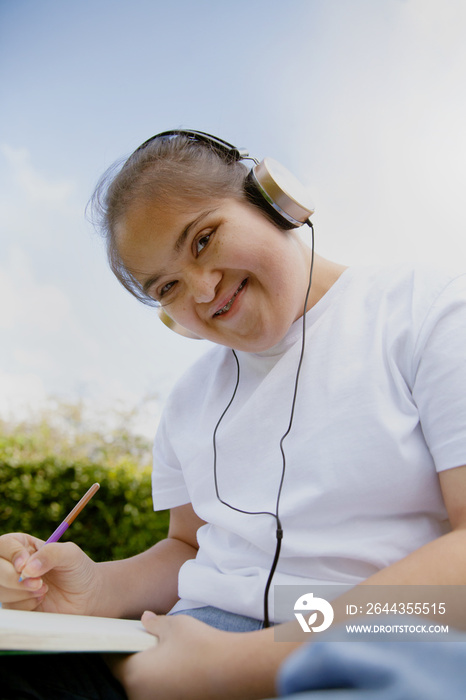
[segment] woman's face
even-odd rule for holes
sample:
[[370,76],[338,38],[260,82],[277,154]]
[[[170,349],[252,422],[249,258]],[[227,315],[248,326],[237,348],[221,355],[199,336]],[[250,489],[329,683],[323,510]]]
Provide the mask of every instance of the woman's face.
[[240,350],[258,352],[272,347],[284,336],[291,325],[302,314],[309,273],[310,253],[295,231],[281,231],[268,221],[255,206],[232,199],[207,201],[203,204],[187,205],[183,208],[156,204],[143,204],[133,208],[116,229],[116,239],[119,252],[124,263],[150,296],[160,302],[167,314],[180,324],[202,338]]

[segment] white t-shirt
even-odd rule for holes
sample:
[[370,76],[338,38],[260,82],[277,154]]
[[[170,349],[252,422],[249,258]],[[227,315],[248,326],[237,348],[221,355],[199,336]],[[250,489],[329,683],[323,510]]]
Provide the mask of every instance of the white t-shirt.
[[[279,509],[284,535],[274,584],[355,584],[444,533],[449,527],[436,472],[466,464],[466,274],[454,279],[429,269],[353,267],[346,270],[327,293],[306,315],[306,344],[292,428],[284,443],[286,469]],[[246,515],[219,503],[214,489],[212,432],[232,395],[236,380],[236,363],[231,350],[218,345],[196,362],[177,384],[166,406],[154,446],[153,497],[155,510],[171,508],[190,502],[198,516],[207,522],[198,532],[199,551],[196,559],[185,562],[180,571],[178,608],[212,605],[236,613],[261,619],[265,586],[275,550],[275,519],[270,515]],[[262,353],[239,353],[240,379],[236,396],[217,432],[217,470],[220,498],[243,511],[274,511],[282,470],[279,442],[288,427],[302,336],[302,319],[297,320],[280,344]]]

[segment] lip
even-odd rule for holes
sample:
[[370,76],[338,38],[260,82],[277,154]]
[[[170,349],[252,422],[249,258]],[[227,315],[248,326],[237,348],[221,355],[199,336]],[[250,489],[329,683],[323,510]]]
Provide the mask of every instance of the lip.
[[248,278],[244,278],[236,290],[231,295],[231,293],[223,299],[221,303],[216,306],[215,310],[212,315],[213,318],[222,318],[229,314],[233,306],[235,301],[238,296],[245,288],[247,286]]

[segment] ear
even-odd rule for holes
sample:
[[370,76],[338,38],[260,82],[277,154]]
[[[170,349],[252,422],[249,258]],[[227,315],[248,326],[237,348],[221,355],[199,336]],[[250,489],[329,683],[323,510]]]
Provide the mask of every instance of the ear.
[[172,319],[162,308],[158,308],[158,312],[160,320],[171,330],[178,334],[188,338],[195,339],[202,339],[201,337],[193,333],[189,330],[185,328]]

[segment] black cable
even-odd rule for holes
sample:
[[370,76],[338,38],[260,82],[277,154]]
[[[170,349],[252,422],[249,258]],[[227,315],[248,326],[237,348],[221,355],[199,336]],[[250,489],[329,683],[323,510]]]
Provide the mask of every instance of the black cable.
[[276,536],[277,541],[275,555],[266,585],[264,595],[264,627],[269,627],[268,602],[269,591],[274,574],[278,563],[283,535],[283,531],[279,516],[279,506],[284,480],[286,468],[286,458],[283,446],[284,441],[290,432],[292,427],[297,396],[299,378],[303,361],[305,348],[306,318],[308,302],[312,283],[312,278],[314,262],[314,228],[312,223],[309,218],[307,222],[311,229],[311,261],[308,288],[305,297],[302,319],[302,338],[301,351],[296,374],[293,398],[289,424],[287,430],[282,437],[280,441],[280,449],[282,456],[282,474],[278,491],[277,496],[275,517],[277,525]]
[[283,536],[283,530],[279,516],[279,507],[286,469],[286,457],[283,445],[284,441],[292,429],[300,374],[304,356],[307,306],[311,288],[314,263],[314,226],[309,218],[307,222],[311,229],[311,259],[309,281],[305,297],[302,319],[302,337],[301,350],[295,380],[294,390],[288,428],[281,438],[280,443],[280,449],[282,456],[282,472],[277,496],[275,513],[268,511],[247,511],[231,505],[220,497],[217,476],[217,456],[216,437],[217,431],[224,417],[234,400],[239,385],[240,375],[240,365],[236,352],[231,349],[236,362],[237,374],[235,386],[230,400],[220,417],[213,432],[214,472],[214,481],[217,498],[222,504],[237,512],[250,515],[269,515],[276,519],[276,547],[274,557],[265,588],[264,593],[264,627],[270,627],[268,604],[269,591],[276,568],[278,564]]

